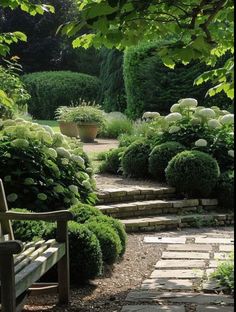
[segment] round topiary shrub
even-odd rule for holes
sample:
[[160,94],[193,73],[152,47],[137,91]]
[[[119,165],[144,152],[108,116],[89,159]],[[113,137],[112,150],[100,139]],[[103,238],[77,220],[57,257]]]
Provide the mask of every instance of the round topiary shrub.
[[86,225],[90,231],[92,231],[96,236],[100,244],[102,252],[102,257],[104,262],[110,265],[116,262],[116,261],[121,253],[122,248],[120,239],[118,235],[115,231],[111,226],[111,225],[104,222],[100,222],[93,221],[86,223]]
[[233,210],[234,208],[234,172],[229,170],[221,174],[218,181],[216,186],[215,193],[221,207],[227,210]]
[[119,256],[125,255],[124,254],[126,249],[127,237],[127,236],[124,225],[118,220],[108,216],[102,215],[96,217],[92,217],[87,221],[89,222],[106,223],[110,225],[116,232],[118,235],[120,239],[122,248],[120,253]]
[[84,223],[92,217],[96,217],[103,216],[102,212],[98,209],[92,206],[84,204],[78,204],[73,206],[69,209],[70,211],[73,215],[73,219],[75,222],[83,224]]
[[[73,220],[68,223],[69,246],[70,262],[70,272],[71,282],[76,284],[80,284],[88,280],[96,277],[101,274],[102,270],[102,254],[99,242],[95,234],[92,233],[85,225],[79,224]],[[46,230],[44,236],[44,238],[48,239],[56,237],[56,227],[54,224],[50,224]]]
[[125,151],[121,159],[121,164],[123,172],[126,176],[141,178],[149,176],[148,175],[148,161],[150,150],[150,145],[142,141],[137,141],[133,143],[132,143]]
[[100,164],[99,168],[99,172],[102,173],[108,173],[115,174],[119,173],[119,171],[121,167],[121,158],[125,150],[125,148],[121,147],[120,148],[114,149],[111,150],[106,153],[104,161]]
[[[31,221],[33,220],[28,221],[12,220],[12,225],[14,236],[15,239],[24,242],[28,242],[42,238],[44,232],[45,232],[47,225],[47,223],[43,221]],[[22,209],[16,208],[11,210],[13,212],[26,213],[30,213],[30,211],[25,209]]]
[[177,142],[167,142],[160,145],[154,147],[149,157],[149,173],[155,178],[160,181],[164,181],[165,179],[165,170],[167,166],[169,161],[176,155],[181,152],[185,150],[185,147],[181,144]]
[[176,188],[177,192],[181,192],[189,196],[205,197],[210,195],[217,182],[219,175],[219,167],[217,161],[207,154],[203,152],[197,151],[183,151],[171,159],[165,171],[168,184]]

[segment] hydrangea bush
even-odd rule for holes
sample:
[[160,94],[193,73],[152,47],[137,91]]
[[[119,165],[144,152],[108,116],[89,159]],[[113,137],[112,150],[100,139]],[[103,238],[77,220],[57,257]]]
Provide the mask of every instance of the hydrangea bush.
[[233,168],[234,158],[234,115],[226,110],[222,110],[216,106],[212,106],[211,108],[206,108],[202,106],[198,106],[197,100],[189,98],[182,99],[171,107],[170,112],[167,116],[157,116],[150,126],[155,134],[152,138],[153,144],[155,146],[168,141],[174,141],[185,145],[189,149],[196,149],[207,153],[213,156],[218,162],[222,171],[228,170]]
[[10,207],[28,208],[34,211],[47,211],[70,207],[73,204],[80,202],[92,204],[97,200],[94,191],[95,183],[92,175],[92,171],[88,159],[77,142],[58,133],[54,133],[52,129],[47,126],[43,126],[21,119],[0,121],[0,177],[3,179],[6,190],[7,200]]

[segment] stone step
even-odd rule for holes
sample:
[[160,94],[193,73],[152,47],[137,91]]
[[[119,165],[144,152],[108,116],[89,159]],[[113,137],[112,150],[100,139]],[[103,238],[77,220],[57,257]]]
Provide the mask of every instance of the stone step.
[[185,312],[185,308],[183,305],[179,306],[153,305],[127,305],[122,308],[121,312]]
[[99,190],[97,191],[98,203],[99,204],[109,203],[124,202],[144,200],[151,200],[161,198],[161,199],[166,198],[171,198],[176,197],[175,190],[176,189],[171,187],[165,186],[161,187],[138,187],[115,188],[114,189],[110,188]]
[[211,211],[216,208],[218,203],[216,199],[190,199],[172,200],[168,199],[164,200],[157,199],[153,200],[147,200],[127,202],[114,203],[99,205],[95,206],[105,214],[113,217],[122,219],[130,217],[138,217],[151,215],[152,216],[156,215],[171,214],[179,214],[196,213],[199,211]]
[[195,214],[183,216],[177,215],[150,216],[149,217],[139,218],[121,219],[121,221],[125,226],[127,232],[138,232],[159,231],[173,229],[189,227],[197,227],[210,225],[221,226],[229,225],[234,223],[234,217],[232,213],[226,214],[221,214],[213,212],[206,214]]

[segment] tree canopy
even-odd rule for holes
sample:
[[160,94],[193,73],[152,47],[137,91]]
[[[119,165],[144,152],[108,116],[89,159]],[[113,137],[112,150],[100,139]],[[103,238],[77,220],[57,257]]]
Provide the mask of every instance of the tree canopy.
[[[114,48],[122,49],[128,46],[134,45],[143,40],[147,41],[158,40],[164,41],[159,50],[159,54],[165,65],[174,68],[175,64],[179,62],[187,64],[192,60],[199,60],[213,66],[216,64],[218,58],[228,52],[234,54],[234,40],[233,36],[234,22],[234,5],[233,0],[150,0],[145,1],[137,0],[78,0],[78,4],[80,13],[80,19],[72,21],[62,27],[62,33],[72,37],[79,35],[73,42],[73,46],[77,47],[81,46],[85,48],[92,46],[98,47],[105,46],[109,48]],[[230,98],[234,98],[233,87],[233,59],[229,58],[223,67],[219,69],[205,73],[195,82],[199,84],[207,80],[212,80],[215,85],[210,91],[210,96],[224,90]],[[85,28],[90,31],[80,36],[80,30]]]

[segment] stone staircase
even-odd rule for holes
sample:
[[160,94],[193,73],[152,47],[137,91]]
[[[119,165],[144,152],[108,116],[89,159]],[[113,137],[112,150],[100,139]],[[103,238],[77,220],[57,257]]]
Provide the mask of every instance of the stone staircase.
[[234,223],[234,218],[232,213],[220,213],[218,207],[218,203],[216,199],[187,199],[183,198],[178,194],[176,194],[175,189],[170,187],[128,187],[130,188],[110,189],[104,189],[97,192],[98,200],[97,208],[107,215],[120,219],[125,226],[127,232],[150,231],[154,231],[174,229],[188,227],[213,226],[219,226],[230,225]]

